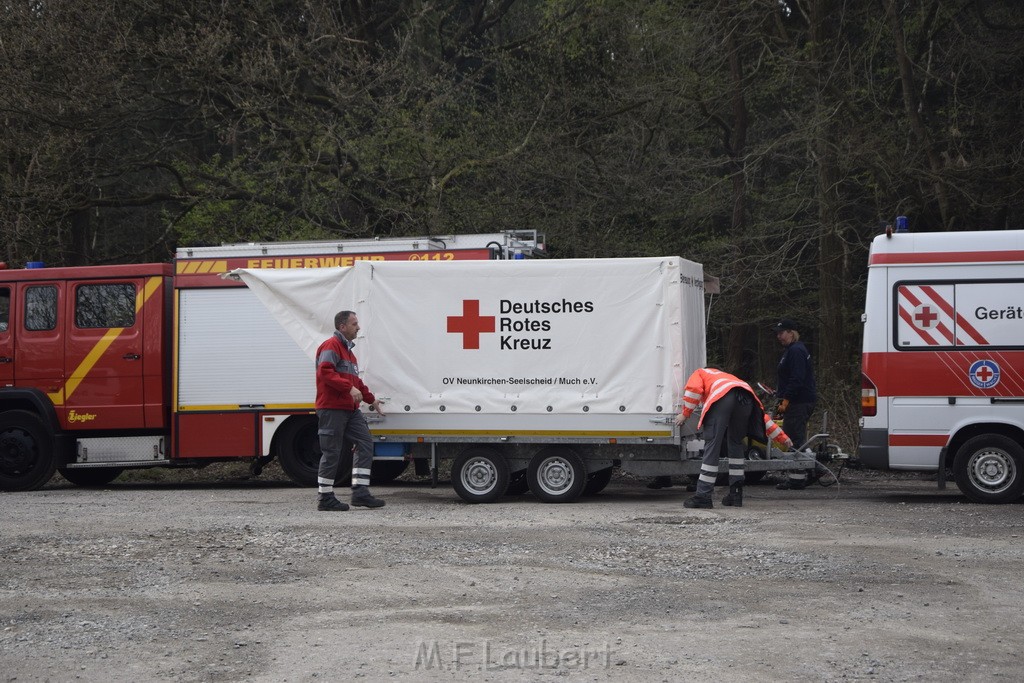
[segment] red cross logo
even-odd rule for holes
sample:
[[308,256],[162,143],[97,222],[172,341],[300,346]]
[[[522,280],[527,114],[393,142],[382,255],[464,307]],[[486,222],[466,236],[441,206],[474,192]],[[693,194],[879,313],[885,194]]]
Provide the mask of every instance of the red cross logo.
[[981,382],[986,383],[993,377],[994,373],[988,365],[982,365],[975,371],[975,375]]
[[919,307],[915,312],[913,317],[918,326],[925,329],[933,327],[938,319],[938,314],[933,311],[929,306],[925,305]]
[[493,333],[495,329],[495,316],[480,316],[480,300],[463,300],[463,314],[459,316],[447,316],[447,333],[461,333],[463,337],[463,349],[480,349],[480,333]]

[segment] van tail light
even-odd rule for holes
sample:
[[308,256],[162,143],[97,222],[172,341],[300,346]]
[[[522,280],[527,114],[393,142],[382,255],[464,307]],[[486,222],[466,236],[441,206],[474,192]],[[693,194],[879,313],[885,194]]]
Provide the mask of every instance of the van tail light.
[[861,400],[862,416],[867,417],[877,416],[877,389],[873,382],[866,375],[862,373],[862,393]]

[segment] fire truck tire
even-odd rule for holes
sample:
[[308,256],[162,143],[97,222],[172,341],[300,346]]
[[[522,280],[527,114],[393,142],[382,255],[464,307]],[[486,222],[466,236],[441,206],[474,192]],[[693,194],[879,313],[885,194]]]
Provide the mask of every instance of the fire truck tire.
[[590,496],[598,494],[605,489],[610,482],[614,471],[614,467],[609,467],[598,471],[587,474],[586,481],[582,494],[584,496]]
[[[292,481],[300,486],[313,487],[317,486],[317,477],[321,453],[317,432],[318,428],[316,417],[293,417],[282,428],[278,436],[277,455],[281,468]],[[339,472],[346,472],[343,461],[339,467]],[[351,461],[347,468],[351,469]]]
[[59,467],[59,472],[64,478],[73,484],[83,487],[101,487],[107,485],[119,476],[123,472],[123,468],[115,467],[89,468],[71,468]]
[[502,455],[493,449],[482,447],[472,447],[463,451],[454,461],[451,475],[453,488],[460,497],[468,503],[490,503],[497,500],[506,493],[510,476],[508,464]]
[[570,448],[559,446],[549,446],[542,449],[532,458],[528,469],[530,490],[540,500],[547,503],[567,503],[576,501],[583,492],[587,482],[587,471],[582,458]]
[[524,469],[511,474],[508,487],[506,491],[506,495],[513,496],[523,495],[529,491],[528,471]]
[[955,481],[962,492],[972,501],[982,503],[1008,503],[1019,499],[1024,492],[1024,448],[1010,437],[996,434],[985,434],[971,438],[958,449],[953,466]]
[[12,410],[0,414],[0,490],[33,490],[42,487],[53,475],[56,470],[56,457],[53,435],[36,415],[28,411]]

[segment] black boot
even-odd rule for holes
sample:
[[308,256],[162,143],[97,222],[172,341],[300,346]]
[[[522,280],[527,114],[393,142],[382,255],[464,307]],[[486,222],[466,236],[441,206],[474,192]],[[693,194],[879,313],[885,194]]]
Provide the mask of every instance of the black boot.
[[352,505],[370,508],[378,508],[385,506],[385,501],[372,496],[367,486],[357,486],[353,488],[351,500]]
[[713,503],[710,496],[701,496],[697,495],[685,500],[683,504],[685,508],[709,509],[713,508]]
[[349,505],[337,499],[335,495],[333,493],[329,494],[321,495],[318,498],[318,511],[345,511],[349,510]]
[[732,484],[729,489],[729,493],[721,500],[722,505],[728,506],[743,507],[743,484]]

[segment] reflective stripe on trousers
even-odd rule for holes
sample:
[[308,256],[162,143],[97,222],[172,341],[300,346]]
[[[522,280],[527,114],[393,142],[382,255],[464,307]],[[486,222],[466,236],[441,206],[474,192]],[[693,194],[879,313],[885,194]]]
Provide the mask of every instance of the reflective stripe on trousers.
[[742,440],[745,436],[753,404],[752,396],[746,390],[734,388],[713,404],[709,412],[704,416],[703,427],[705,442],[701,471],[697,484],[696,495],[700,497],[711,497],[718,473],[720,456],[726,449],[729,465],[729,484],[742,483],[744,476],[744,462]]
[[342,454],[346,443],[354,449],[352,464],[352,486],[369,486],[373,455],[372,437],[364,415],[360,410],[347,411],[322,409],[317,411],[319,443],[322,453],[318,471],[318,489],[320,493],[332,492]]

